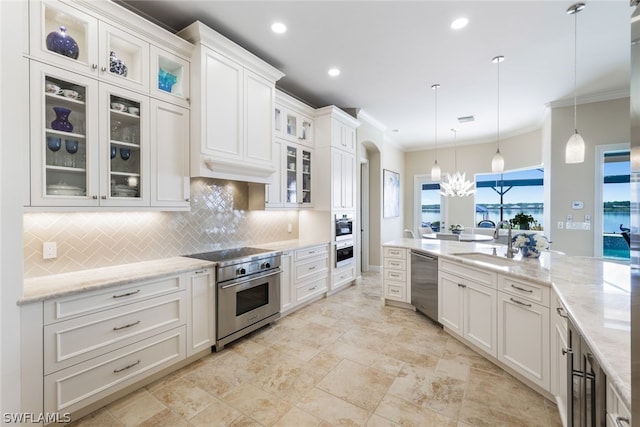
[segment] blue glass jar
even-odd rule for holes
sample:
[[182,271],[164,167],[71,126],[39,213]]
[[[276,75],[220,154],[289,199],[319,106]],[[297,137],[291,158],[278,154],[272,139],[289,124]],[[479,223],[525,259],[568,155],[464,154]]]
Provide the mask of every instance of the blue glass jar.
[[79,47],[73,38],[67,34],[67,27],[61,26],[58,31],[54,31],[48,34],[46,38],[46,46],[48,50],[77,60],[79,56]]

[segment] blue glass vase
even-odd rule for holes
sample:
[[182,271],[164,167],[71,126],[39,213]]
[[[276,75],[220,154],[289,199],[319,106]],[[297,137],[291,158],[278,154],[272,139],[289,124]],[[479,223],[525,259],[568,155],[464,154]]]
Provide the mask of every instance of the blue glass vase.
[[52,107],[56,114],[56,119],[51,122],[51,129],[67,132],[73,132],[73,126],[68,120],[71,110],[61,107]]
[[73,38],[67,34],[67,27],[61,26],[58,31],[54,31],[48,34],[46,38],[46,46],[48,50],[74,59],[77,59],[79,55],[79,47]]

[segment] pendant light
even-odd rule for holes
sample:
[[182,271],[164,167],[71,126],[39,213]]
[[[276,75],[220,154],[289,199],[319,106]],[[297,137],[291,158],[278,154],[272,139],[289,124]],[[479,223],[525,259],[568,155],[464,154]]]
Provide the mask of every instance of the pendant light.
[[438,182],[441,180],[441,169],[438,163],[437,158],[437,93],[440,86],[439,84],[434,84],[430,87],[435,93],[435,118],[434,122],[435,144],[435,161],[432,167],[431,172],[431,180]]
[[575,19],[574,34],[574,134],[571,135],[566,145],[565,152],[565,163],[569,164],[580,163],[584,163],[585,151],[585,143],[582,137],[578,132],[577,127],[577,43],[577,14],[586,7],[584,3],[575,3],[567,9],[567,14],[574,15]]
[[492,165],[492,172],[496,173],[500,173],[504,171],[504,158],[500,152],[499,141],[500,137],[499,126],[500,104],[500,96],[499,85],[500,81],[499,66],[500,62],[504,61],[504,56],[497,56],[492,59],[493,63],[497,64],[497,135],[496,144],[497,148],[492,160],[491,167]]
[[457,155],[456,138],[457,134],[455,129],[452,128],[451,131],[454,132],[454,156],[455,174],[446,174],[445,179],[441,184],[441,195],[448,197],[464,197],[469,196],[475,193],[474,183],[466,180],[466,174],[463,172],[459,172],[457,168]]

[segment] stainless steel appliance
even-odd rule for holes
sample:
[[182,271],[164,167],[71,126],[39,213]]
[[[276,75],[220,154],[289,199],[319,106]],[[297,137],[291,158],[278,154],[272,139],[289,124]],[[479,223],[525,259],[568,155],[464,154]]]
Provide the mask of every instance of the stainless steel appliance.
[[438,258],[435,256],[411,251],[411,303],[416,309],[424,314],[437,323],[438,323]]
[[594,356],[589,347],[577,329],[571,318],[568,318],[568,348],[564,350],[567,356],[567,377],[568,409],[567,419],[568,425],[574,427],[604,427],[606,423],[606,377],[598,361]]
[[354,219],[352,214],[335,214],[335,241],[342,240],[353,239],[353,229]]
[[190,257],[217,262],[216,279],[216,316],[217,333],[215,351],[221,351],[226,344],[278,319],[280,315],[280,257],[281,253],[257,248],[244,247],[219,251],[188,255]]
[[344,266],[349,264],[353,262],[354,258],[354,249],[353,240],[345,240],[336,242],[335,264],[336,268]]

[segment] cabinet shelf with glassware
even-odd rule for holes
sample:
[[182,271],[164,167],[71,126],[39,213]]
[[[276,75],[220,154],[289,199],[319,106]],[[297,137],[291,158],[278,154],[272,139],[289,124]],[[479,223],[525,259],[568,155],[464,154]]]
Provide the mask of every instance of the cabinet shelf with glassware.
[[284,154],[285,157],[284,168],[285,185],[284,189],[285,193],[284,202],[285,207],[312,207],[313,203],[312,190],[313,150],[296,144],[287,143],[285,147]]
[[150,91],[152,96],[171,103],[185,107],[189,107],[190,86],[189,85],[190,63],[186,60],[176,55],[159,48],[151,44],[150,50],[151,66],[151,82]]
[[149,205],[147,174],[149,159],[147,130],[148,98],[68,71],[31,61],[31,185],[31,206],[142,206]]
[[[30,10],[31,28],[33,37],[30,38],[30,54],[50,64],[87,75],[95,76],[120,86],[149,93],[149,66],[150,48],[148,42],[99,18],[98,11],[86,10],[77,6],[54,0],[45,0],[34,3]],[[116,13],[130,14],[123,9],[119,8]]]

